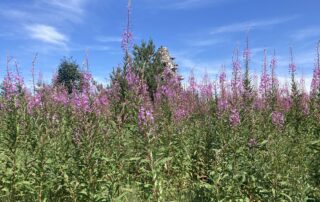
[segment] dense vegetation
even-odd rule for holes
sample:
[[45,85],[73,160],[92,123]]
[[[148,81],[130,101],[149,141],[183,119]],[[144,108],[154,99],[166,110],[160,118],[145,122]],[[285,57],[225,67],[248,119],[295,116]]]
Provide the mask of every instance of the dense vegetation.
[[[206,75],[200,83],[191,75],[187,86],[181,85],[181,77],[169,68],[163,67],[157,59],[153,44],[135,48],[133,61],[127,59],[126,68],[113,72],[111,85],[105,87],[96,84],[88,71],[79,71],[76,65],[70,69],[80,74],[72,75],[81,78],[81,85],[71,88],[70,83],[58,82],[64,76],[62,72],[50,85],[39,82],[33,94],[26,88],[22,78],[11,70],[9,63],[7,74],[3,81],[0,101],[0,201],[320,201],[320,195],[320,69],[319,56],[316,64],[310,93],[306,92],[304,83],[296,81],[294,60],[290,63],[291,85],[280,85],[275,74],[276,60],[274,55],[269,66],[265,60],[259,85],[255,85],[249,73],[250,52],[248,48],[244,51],[245,74],[241,74],[241,61],[235,56],[233,60],[233,71],[231,79],[227,79],[224,70],[220,74],[218,80],[211,82]],[[62,66],[66,65],[68,61],[63,61]]]

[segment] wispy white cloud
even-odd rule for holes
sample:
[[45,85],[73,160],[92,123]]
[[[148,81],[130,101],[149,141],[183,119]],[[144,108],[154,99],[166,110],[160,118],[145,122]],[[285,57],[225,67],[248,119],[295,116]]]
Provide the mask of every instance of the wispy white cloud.
[[93,51],[110,51],[113,49],[111,47],[102,45],[96,45],[94,46],[90,46],[89,45],[88,50]]
[[317,37],[318,37],[319,41],[320,39],[320,27],[307,27],[307,28],[299,30],[293,33],[292,38],[295,40],[304,40],[308,38]]
[[109,36],[98,36],[94,39],[96,39],[96,41],[104,43],[120,42],[121,42],[122,38],[121,37]]
[[0,37],[8,37],[12,36],[12,33],[4,32],[5,33],[0,33]]
[[249,21],[231,24],[218,27],[214,28],[211,32],[211,34],[218,34],[227,33],[240,32],[249,31],[255,29],[271,26],[272,26],[288,22],[297,18],[297,16],[291,16],[293,17],[274,18],[275,19],[263,20]]
[[227,2],[234,1],[236,0],[156,0],[158,1],[143,0],[147,5],[153,7],[151,8],[164,9],[169,9],[184,10],[189,9],[198,8],[210,5],[210,6],[215,5],[219,5]]
[[90,45],[88,46],[83,46],[73,47],[68,50],[73,51],[80,51],[82,52],[87,51],[91,52],[92,51],[114,51],[110,46],[102,45]]
[[66,44],[68,41],[69,40],[67,36],[60,32],[54,27],[48,25],[40,24],[32,24],[34,25],[30,25],[26,26],[26,30],[27,30],[30,37],[34,39],[40,40],[40,41],[48,43],[62,46],[66,46]]
[[73,12],[80,13],[78,14],[83,13],[85,4],[87,3],[87,0],[41,0],[42,2],[43,3],[51,5],[56,7],[57,8],[67,10]]
[[78,23],[82,22],[82,20],[86,12],[85,7],[90,0],[34,0],[30,2],[24,2],[14,7],[9,6],[6,4],[0,4],[3,9],[0,10],[0,14],[9,20],[16,23],[27,22],[25,21],[36,23],[47,23],[47,22],[63,24],[70,22],[74,23]]
[[37,7],[42,9],[40,13],[41,14],[45,13],[49,17],[55,14],[55,18],[61,19],[63,21],[69,21],[73,23],[80,23],[82,22],[86,12],[86,7],[90,1],[91,3],[95,0],[35,0],[36,3],[35,3],[34,7]]
[[1,9],[0,11],[0,15],[4,16],[5,17],[11,19],[9,20],[20,19],[27,19],[25,18],[29,19],[31,15],[26,12],[21,10],[15,9]]
[[173,1],[175,2],[170,5],[172,8],[181,9],[187,9],[197,7],[199,7],[211,4],[215,4],[225,2],[228,0],[179,0],[177,1]]
[[193,46],[199,47],[212,46],[220,44],[226,42],[226,40],[221,38],[215,38],[211,39],[195,39],[188,41],[187,42],[188,45]]
[[[86,12],[85,7],[90,0],[33,0],[29,2],[23,2],[11,8],[10,4],[0,3],[0,5],[4,7],[0,11],[0,16],[3,16],[7,26],[11,29],[12,37],[21,39],[28,38],[36,39],[32,45],[33,46],[41,45],[42,46],[46,46],[48,50],[53,50],[57,48],[68,50],[68,43],[72,40],[66,35],[69,35],[75,25],[73,24],[83,22]],[[57,26],[64,30],[64,34],[56,29]],[[37,45],[36,41],[45,42]],[[26,36],[24,31],[28,31]],[[51,47],[55,45],[55,48]]]

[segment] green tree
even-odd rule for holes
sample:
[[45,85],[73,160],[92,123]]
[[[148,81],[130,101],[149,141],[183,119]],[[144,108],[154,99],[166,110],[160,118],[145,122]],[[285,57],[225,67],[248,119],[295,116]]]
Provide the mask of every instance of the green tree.
[[164,70],[165,64],[162,64],[161,59],[161,55],[158,50],[157,52],[153,41],[149,40],[148,42],[142,41],[141,45],[140,46],[136,45],[134,46],[133,55],[133,67],[136,72],[146,81],[148,88],[149,93],[152,101],[154,100],[154,94],[156,90],[157,86],[157,79],[161,74]]
[[[135,73],[139,75],[141,79],[142,79],[146,82],[151,100],[154,101],[154,95],[158,85],[158,82],[164,69],[168,64],[163,59],[163,53],[161,53],[162,46],[157,50],[153,41],[149,40],[148,42],[142,41],[140,45],[134,44],[132,56],[126,53],[124,57],[124,61],[123,66],[115,68],[110,77],[112,86],[116,82],[120,87],[120,98],[124,99],[127,89],[126,79],[125,78],[128,68],[132,68]],[[174,58],[171,58],[168,54],[169,60],[173,62]],[[173,64],[175,68],[178,65]]]
[[82,75],[79,69],[79,65],[76,62],[76,61],[71,58],[63,58],[61,61],[60,65],[59,65],[57,78],[56,82],[58,82],[56,84],[62,85],[67,89],[69,94],[72,93],[73,89],[77,89],[79,90],[81,86]]

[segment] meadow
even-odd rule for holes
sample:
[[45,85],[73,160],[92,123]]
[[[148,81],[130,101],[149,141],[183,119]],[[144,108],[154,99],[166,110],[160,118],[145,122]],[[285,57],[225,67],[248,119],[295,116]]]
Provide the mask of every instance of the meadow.
[[276,75],[277,59],[274,55],[268,64],[266,57],[259,82],[253,79],[249,71],[250,49],[244,49],[243,60],[237,54],[233,57],[232,76],[228,79],[223,69],[215,81],[211,81],[206,74],[200,82],[191,74],[186,85],[182,83],[182,79],[178,73],[167,67],[163,68],[156,79],[155,92],[150,91],[146,77],[135,64],[128,62],[125,69],[114,74],[111,83],[107,86],[96,84],[89,71],[81,71],[82,81],[79,89],[73,89],[71,93],[62,85],[56,84],[57,76],[53,77],[52,83],[46,84],[39,80],[31,89],[26,87],[20,74],[8,62],[6,75],[2,83],[0,103],[0,201],[320,201],[320,61],[318,48],[311,89],[307,91],[303,81],[297,81],[294,59],[288,64],[291,77],[288,85],[280,85]]

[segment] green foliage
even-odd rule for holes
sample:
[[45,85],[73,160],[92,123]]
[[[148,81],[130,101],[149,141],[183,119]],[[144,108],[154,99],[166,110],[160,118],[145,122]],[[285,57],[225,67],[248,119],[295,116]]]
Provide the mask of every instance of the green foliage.
[[[277,127],[273,124],[270,109],[255,110],[246,103],[240,112],[240,125],[231,127],[228,110],[217,114],[217,100],[210,98],[203,101],[200,96],[189,97],[194,111],[182,119],[176,120],[168,98],[153,107],[154,122],[143,125],[138,123],[138,108],[143,100],[128,90],[124,71],[119,67],[112,76],[113,89],[117,93],[110,92],[109,102],[105,113],[101,113],[79,109],[72,105],[58,104],[52,100],[50,88],[44,88],[38,105],[30,112],[30,97],[20,94],[7,98],[0,96],[0,201],[129,201],[257,201],[320,201],[320,143],[320,114],[318,105],[314,102],[308,114],[303,113],[300,107],[300,95],[293,93],[291,98],[298,104],[293,104],[289,112],[285,114],[285,123],[283,127]],[[141,64],[145,64],[153,58],[146,55],[155,54],[152,47],[143,46],[143,50],[151,50],[139,54],[147,56],[135,60]],[[151,63],[147,69],[135,69],[143,75],[149,70],[154,70]],[[190,96],[194,94],[184,94]]]
[[119,93],[122,101],[125,98],[128,91],[127,83],[125,78],[127,73],[128,68],[131,67],[136,74],[143,80],[146,82],[151,101],[154,101],[154,95],[161,79],[161,75],[166,65],[161,62],[161,56],[154,43],[151,39],[147,42],[142,40],[141,45],[135,44],[133,48],[132,56],[126,53],[123,61],[123,66],[115,68],[110,76],[111,86],[115,84],[119,85],[120,89]]
[[162,64],[160,59],[160,55],[158,51],[156,51],[155,46],[152,40],[147,41],[149,42],[142,41],[141,45],[140,46],[136,45],[134,46],[133,55],[134,58],[133,63],[133,67],[136,72],[146,81],[151,99],[152,100],[154,100],[154,94],[158,85],[157,78],[159,79],[160,76],[164,69],[164,64]]
[[64,86],[68,91],[68,93],[72,93],[73,89],[77,89],[79,90],[81,85],[82,75],[79,69],[79,65],[76,62],[76,61],[71,58],[67,59],[68,58],[63,58],[65,59],[62,59],[60,64],[58,68],[58,73],[56,83]]
[[[180,123],[169,119],[166,111],[159,112],[156,126],[150,126],[142,129],[132,122],[122,124],[109,118],[92,113],[82,114],[74,114],[68,107],[57,110],[48,102],[45,109],[35,111],[32,115],[27,112],[25,102],[22,98],[17,98],[23,107],[15,108],[14,101],[6,103],[6,108],[1,111],[0,140],[0,201],[309,201],[316,201],[320,199],[319,172],[319,125],[314,121],[315,117],[310,116],[302,119],[298,132],[290,122],[282,129],[273,127],[271,121],[258,112],[242,115],[241,125],[237,128],[231,128],[223,114],[221,118],[214,116],[214,111],[196,114]],[[253,137],[257,143],[252,145],[247,143]]]

